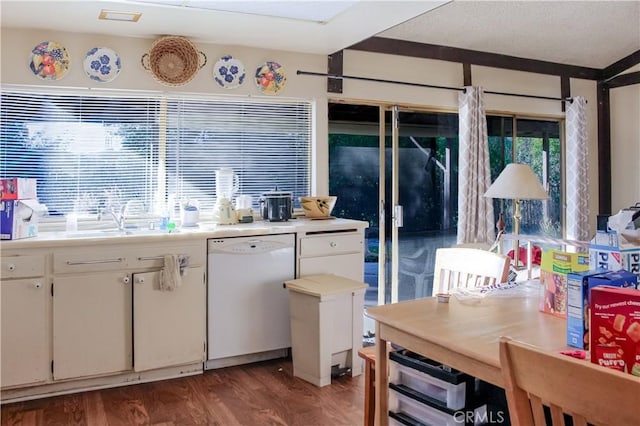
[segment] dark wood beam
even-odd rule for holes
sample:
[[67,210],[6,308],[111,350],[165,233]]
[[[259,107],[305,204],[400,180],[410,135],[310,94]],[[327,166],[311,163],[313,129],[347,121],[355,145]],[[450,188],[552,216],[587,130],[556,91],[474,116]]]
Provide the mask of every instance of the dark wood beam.
[[620,87],[637,84],[640,84],[640,71],[634,72],[618,75],[618,76],[604,82],[608,88],[613,88]]
[[371,52],[449,61],[498,68],[552,75],[564,76],[570,78],[576,78],[592,80],[601,80],[601,70],[597,69],[517,57],[471,50],[393,39],[378,37],[372,37],[349,47],[348,49]]
[[[343,51],[342,50],[332,54],[328,56],[328,61],[327,70],[328,74],[342,76],[343,74]],[[327,92],[332,93],[343,93],[343,80],[332,77],[327,77]]]
[[[567,77],[563,76],[560,78],[561,92],[561,97],[562,99],[566,99],[571,97],[570,83],[570,79]],[[562,112],[566,112],[566,106],[565,102],[562,102]]]
[[597,99],[598,103],[597,108],[598,138],[598,172],[599,194],[599,209],[598,213],[602,215],[607,215],[612,213],[611,208],[611,148],[610,121],[610,95],[609,88],[603,82],[597,82]]
[[463,85],[466,86],[472,86],[472,81],[471,64],[467,63],[463,63]]
[[640,63],[640,50],[635,52],[606,67],[602,71],[602,76],[601,80],[607,80],[612,78],[632,67]]

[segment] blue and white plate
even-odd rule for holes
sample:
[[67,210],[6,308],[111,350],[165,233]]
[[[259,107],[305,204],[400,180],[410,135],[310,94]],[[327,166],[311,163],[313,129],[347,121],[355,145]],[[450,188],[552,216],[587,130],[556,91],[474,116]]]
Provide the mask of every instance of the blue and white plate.
[[222,88],[231,89],[238,87],[244,82],[246,75],[244,64],[239,60],[234,58],[230,55],[227,55],[220,58],[215,64],[213,70],[213,75],[214,79]]
[[84,69],[88,77],[96,82],[105,83],[114,80],[119,74],[121,70],[121,61],[119,56],[112,49],[105,47],[94,47],[88,51],[83,63]]

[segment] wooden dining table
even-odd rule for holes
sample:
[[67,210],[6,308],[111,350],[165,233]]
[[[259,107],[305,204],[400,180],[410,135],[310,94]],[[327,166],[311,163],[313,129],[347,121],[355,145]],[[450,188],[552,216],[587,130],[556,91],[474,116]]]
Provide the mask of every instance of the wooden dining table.
[[366,314],[376,321],[376,348],[375,391],[376,425],[388,425],[388,374],[381,374],[388,371],[388,341],[396,345],[503,388],[499,357],[499,337],[507,336],[553,352],[571,349],[566,344],[566,319],[538,312],[538,297],[506,297],[463,299],[459,300],[453,295],[447,303],[438,302],[435,297],[425,298],[366,308]]

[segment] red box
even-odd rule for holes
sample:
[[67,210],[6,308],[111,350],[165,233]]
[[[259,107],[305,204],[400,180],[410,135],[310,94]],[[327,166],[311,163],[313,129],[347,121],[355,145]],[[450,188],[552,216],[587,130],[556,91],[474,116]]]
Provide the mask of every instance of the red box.
[[0,180],[0,200],[37,199],[36,189],[37,185],[37,179],[33,178],[4,178]]
[[632,288],[621,288],[605,286],[599,286],[591,289],[590,341],[591,355],[591,362],[596,364],[626,372],[640,377],[640,291]]

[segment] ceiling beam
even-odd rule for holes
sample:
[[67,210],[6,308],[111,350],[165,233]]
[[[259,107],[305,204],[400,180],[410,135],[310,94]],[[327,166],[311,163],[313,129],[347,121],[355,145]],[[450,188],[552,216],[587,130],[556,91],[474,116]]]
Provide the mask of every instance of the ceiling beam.
[[640,84],[640,71],[636,72],[632,72],[624,74],[621,74],[604,82],[605,85],[609,88],[613,88],[626,86],[636,84]]
[[636,65],[640,64],[640,50],[635,52],[606,67],[602,71],[602,79],[606,80],[614,77],[628,69]]
[[583,67],[498,54],[477,51],[401,40],[378,37],[372,37],[347,48],[354,50],[440,60],[483,66],[567,77],[594,80],[601,80],[601,70],[594,68]]

